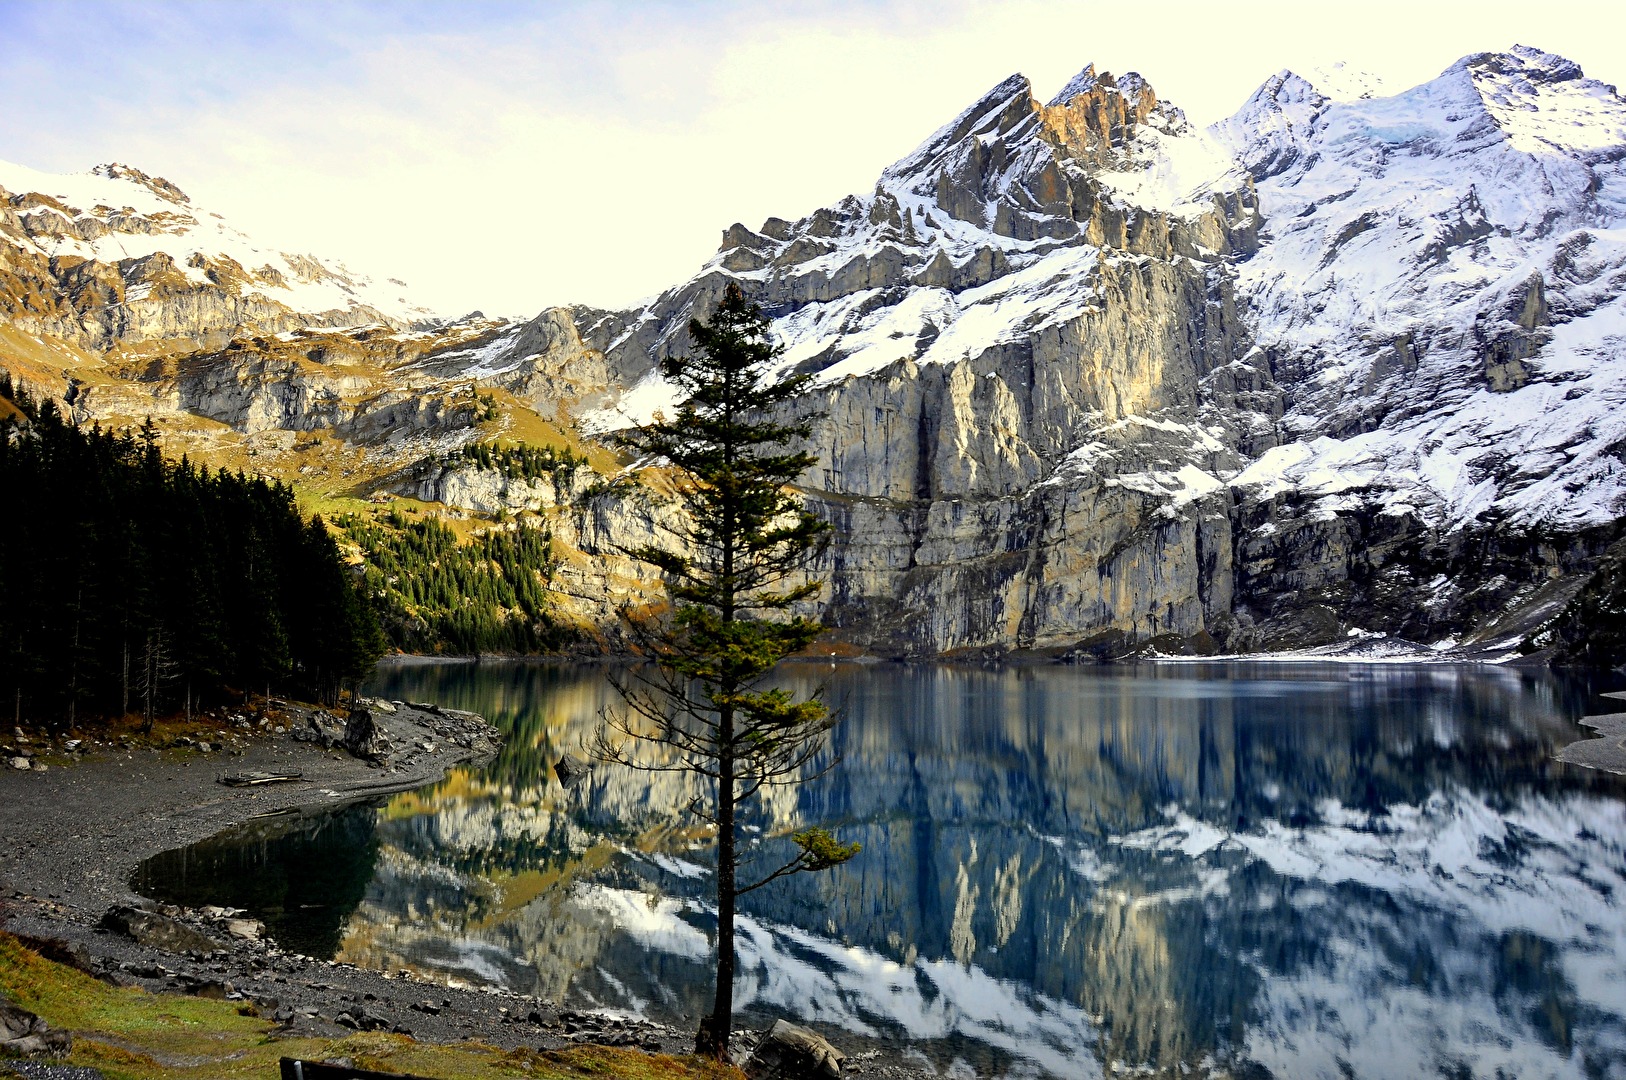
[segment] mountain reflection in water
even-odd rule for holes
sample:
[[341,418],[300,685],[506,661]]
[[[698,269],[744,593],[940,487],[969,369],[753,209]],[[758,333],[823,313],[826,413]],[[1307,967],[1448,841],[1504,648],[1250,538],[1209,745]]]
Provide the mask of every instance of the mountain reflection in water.
[[[793,665],[785,680],[803,691],[822,684],[846,714],[834,744],[842,765],[814,786],[776,792],[749,823],[764,865],[783,855],[789,829],[816,821],[865,846],[860,858],[828,874],[798,876],[744,898],[738,1003],[748,1023],[781,1014],[912,1044],[941,1066],[960,1061],[977,1072],[1099,1077],[1119,1070],[1284,1077],[1626,1076],[1626,780],[1551,761],[1605,685],[1547,673],[1419,666],[1197,665],[1116,668]],[[386,666],[371,692],[479,711],[510,733],[496,761],[385,801],[249,826],[155,860],[139,883],[174,899],[253,908],[286,946],[376,968],[399,969],[693,1022],[710,1004],[709,842],[673,811],[694,793],[689,777],[601,767],[568,792],[551,777],[552,762],[580,746],[613,696],[601,668],[527,663]]]

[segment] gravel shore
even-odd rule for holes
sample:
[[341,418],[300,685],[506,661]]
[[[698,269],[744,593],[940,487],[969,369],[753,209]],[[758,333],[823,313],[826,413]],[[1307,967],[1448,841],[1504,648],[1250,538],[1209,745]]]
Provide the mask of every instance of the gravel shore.
[[[1574,743],[1564,748],[1556,755],[1559,761],[1618,773],[1626,774],[1626,712],[1582,717],[1578,722],[1599,732],[1599,737]],[[1626,693],[1610,692],[1599,696],[1626,701]]]

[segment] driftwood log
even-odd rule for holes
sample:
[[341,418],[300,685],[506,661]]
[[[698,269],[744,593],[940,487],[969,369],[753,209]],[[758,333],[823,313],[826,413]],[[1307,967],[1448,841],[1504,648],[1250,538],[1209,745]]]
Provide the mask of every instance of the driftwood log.
[[286,772],[251,772],[223,775],[217,780],[221,784],[232,787],[243,787],[283,782],[303,781],[303,774],[299,771],[288,771]]

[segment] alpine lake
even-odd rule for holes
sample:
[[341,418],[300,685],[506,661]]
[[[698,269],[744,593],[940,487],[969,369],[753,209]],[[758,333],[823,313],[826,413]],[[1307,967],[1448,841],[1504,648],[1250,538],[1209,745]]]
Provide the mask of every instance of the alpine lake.
[[[780,680],[801,693],[821,687],[844,716],[831,744],[841,762],[813,784],[770,792],[748,817],[746,850],[763,870],[785,857],[792,829],[815,822],[864,847],[845,867],[782,880],[742,898],[738,1021],[761,1027],[780,1015],[862,1043],[882,1039],[948,1076],[1626,1077],[1626,778],[1553,761],[1557,749],[1592,734],[1577,718],[1619,708],[1595,697],[1622,679],[1485,666],[1187,663],[1119,667],[787,664]],[[416,791],[261,820],[147,862],[134,884],[167,901],[248,908],[287,950],[692,1025],[709,1009],[713,927],[709,840],[680,810],[699,790],[692,776],[600,765],[569,788],[555,779],[554,763],[581,749],[616,695],[602,666],[534,662],[387,664],[365,693],[480,712],[508,735],[498,758]]]

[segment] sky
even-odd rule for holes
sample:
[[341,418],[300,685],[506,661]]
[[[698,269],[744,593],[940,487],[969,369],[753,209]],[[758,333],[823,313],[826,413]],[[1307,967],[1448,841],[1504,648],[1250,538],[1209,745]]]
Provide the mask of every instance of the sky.
[[1133,69],[1201,125],[1233,113],[1270,74],[1347,62],[1399,90],[1432,77],[1463,55],[1524,43],[1568,56],[1597,79],[1626,84],[1626,5],[1595,3],[1337,3],[1000,0],[802,0],[794,5],[753,2],[413,2],[0,0],[0,158],[50,172],[75,172],[116,160],[166,178],[263,244],[336,258],[362,273],[406,279],[416,300],[450,318],[472,311],[523,317],[562,302],[620,308],[687,278],[711,255],[730,223],[799,217],[848,193],[871,191],[880,172],[1004,77],[1022,71],[1045,100],[1087,63],[1117,74]]

